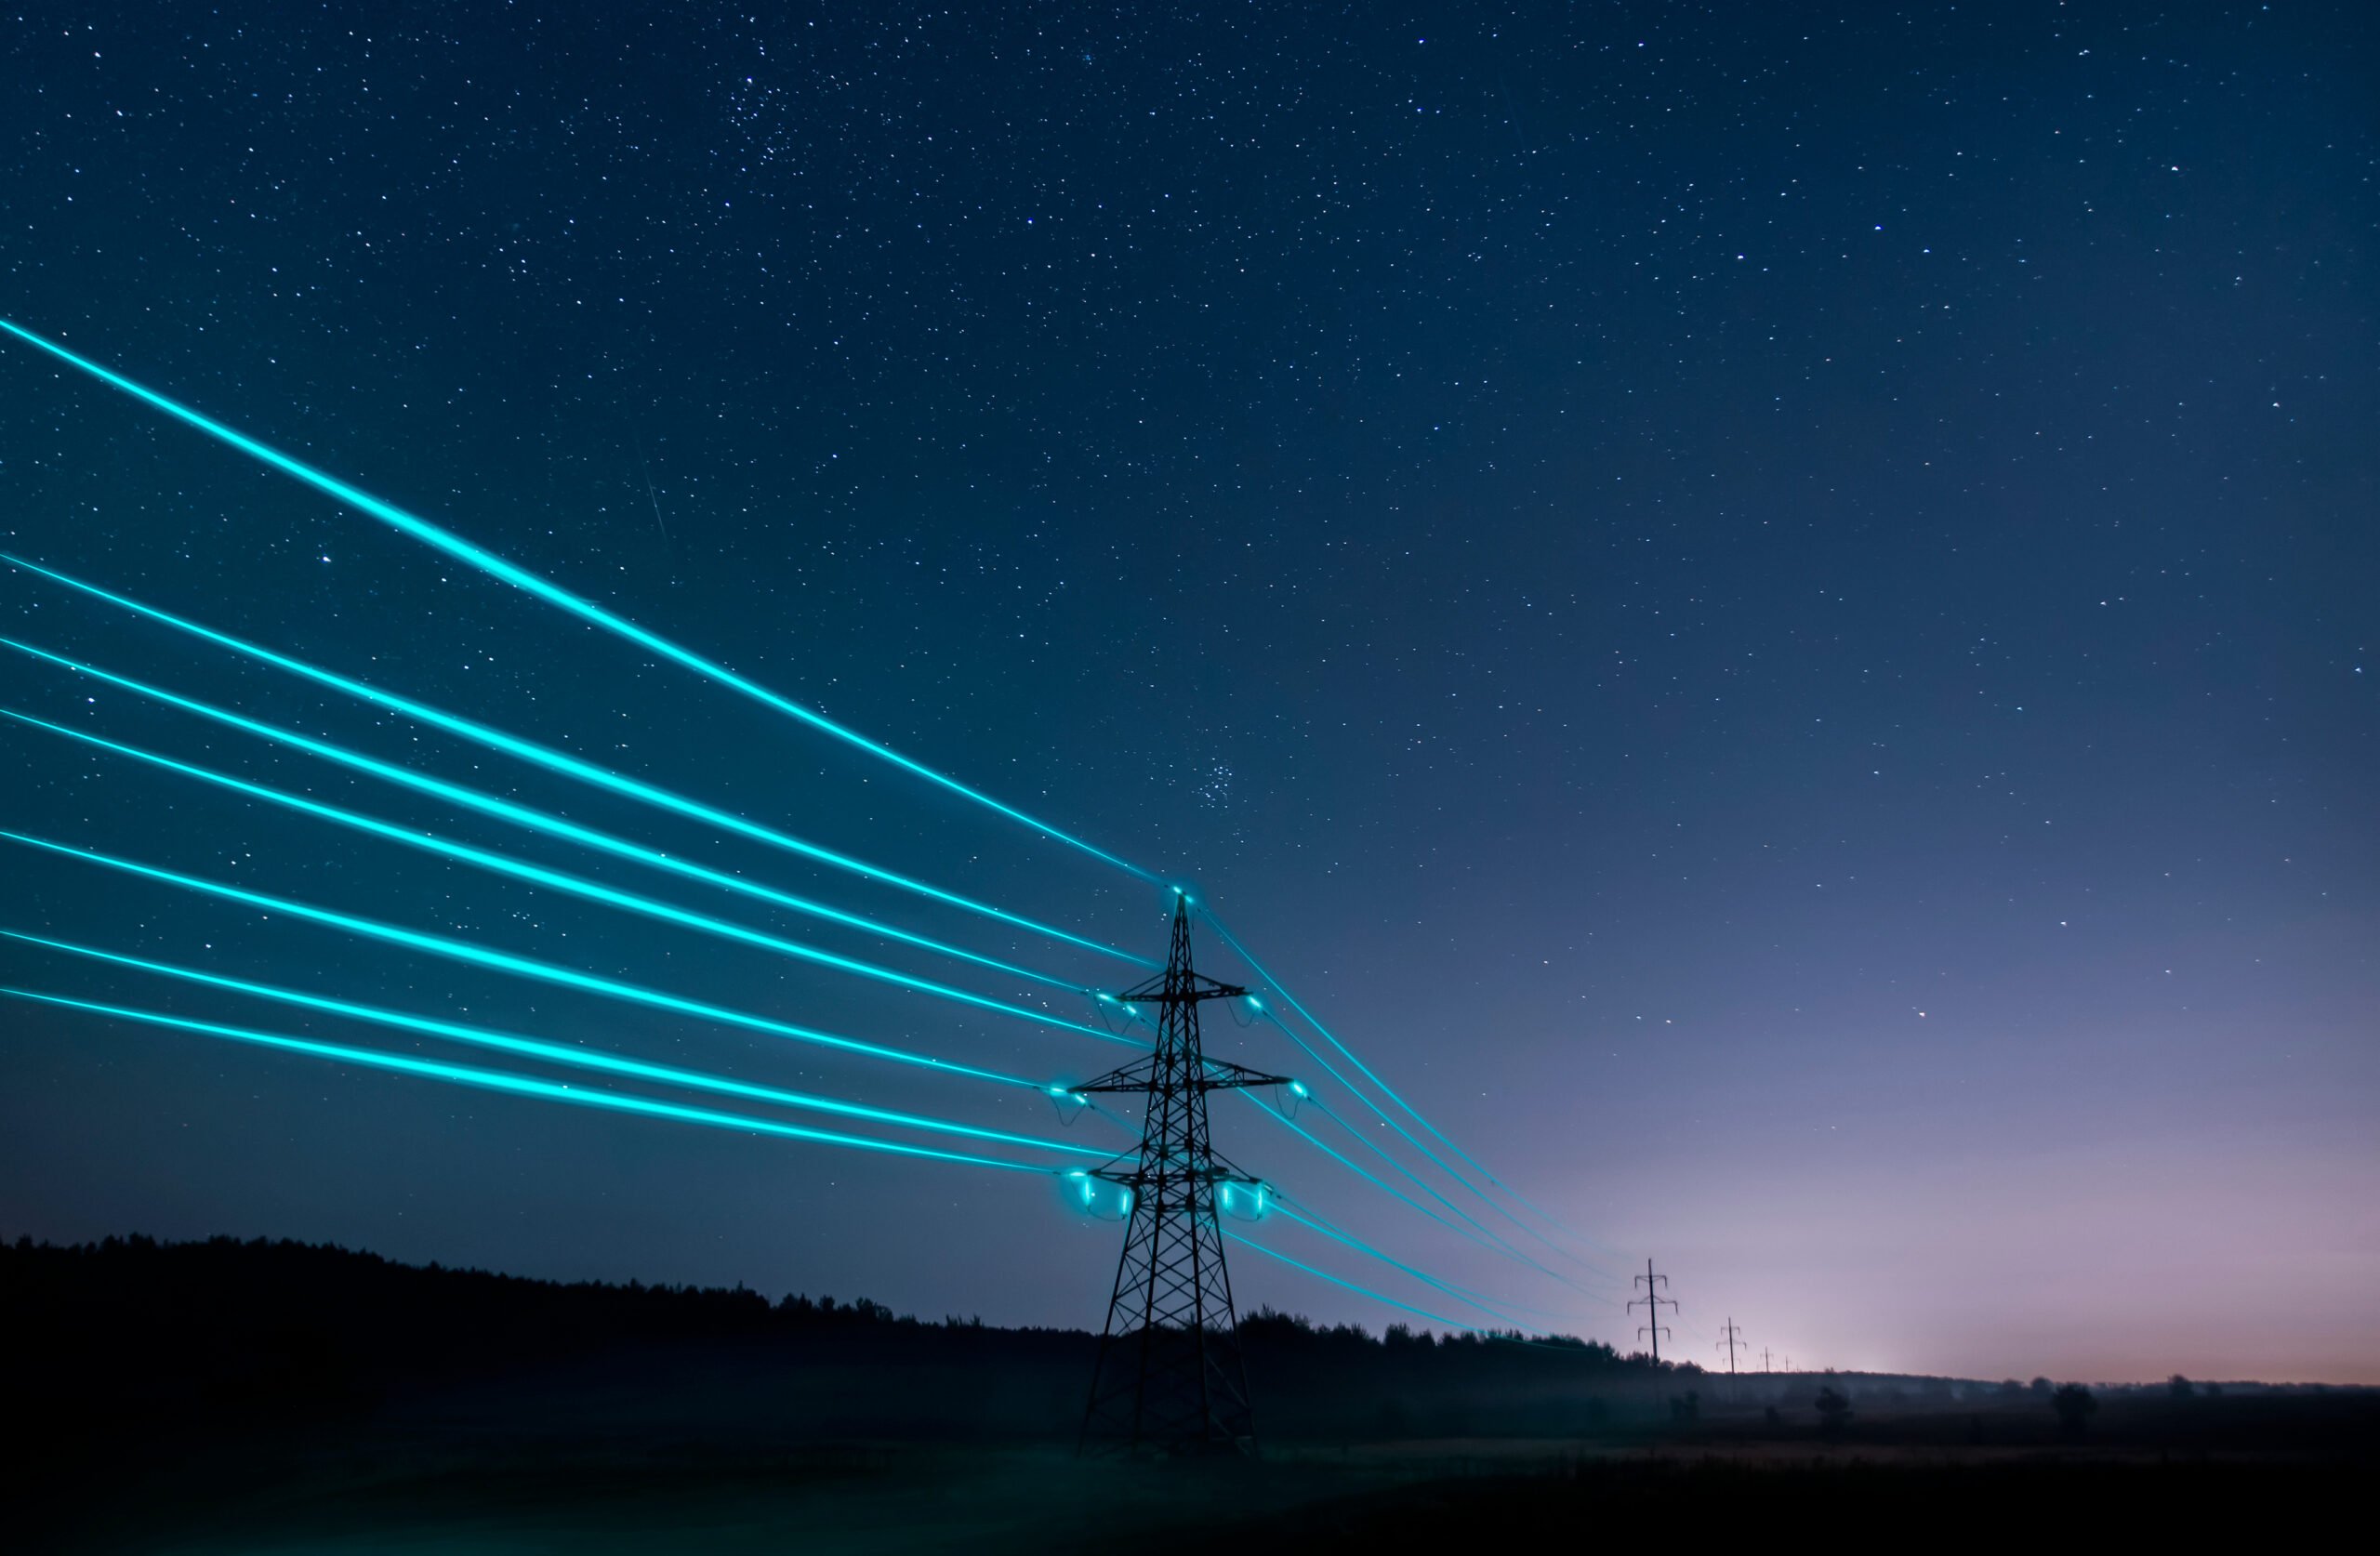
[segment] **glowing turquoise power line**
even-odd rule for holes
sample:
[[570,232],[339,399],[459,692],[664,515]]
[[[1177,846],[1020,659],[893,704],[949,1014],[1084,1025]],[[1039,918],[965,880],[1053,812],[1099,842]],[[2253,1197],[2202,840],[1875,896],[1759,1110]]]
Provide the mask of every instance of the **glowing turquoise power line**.
[[514,1075],[395,1055],[8,987],[0,987],[0,995],[369,1067],[544,1100],[886,1154],[1012,1171],[1050,1175],[1055,1168],[817,1129],[575,1086],[566,1086]]
[[1303,1007],[1270,972],[1256,961],[1241,943],[1214,915],[1201,907],[1202,916],[1254,972],[1378,1088],[1426,1130],[1464,1159],[1483,1176],[1559,1230],[1570,1230],[1511,1187],[1445,1134],[1408,1103]]
[[[1418,1152],[1447,1173],[1449,1178],[1461,1183],[1475,1194],[1481,1193],[1460,1171],[1416,1137],[1393,1116],[1382,1109],[1351,1082],[1326,1058],[1309,1044],[1274,1012],[1264,1009],[1263,1017],[1282,1033],[1309,1058],[1315,1062],[1334,1081],[1378,1116]],[[1456,1207],[1434,1188],[1423,1182],[1377,1146],[1366,1140],[1365,1143],[1399,1171],[1448,1205],[1451,1210]],[[1247,954],[1214,920],[1211,915],[1208,915],[1208,919],[1262,978],[1286,999],[1289,998]],[[1456,1208],[1456,1213],[1463,1216],[1467,1221],[1472,1218]],[[1509,1219],[1509,1212],[1498,1209]],[[1296,1001],[1290,999],[1290,1003],[1294,1006]]]
[[[1476,1235],[1460,1227],[1452,1228],[1472,1240],[1583,1292],[1577,1283],[1525,1254],[1476,1219],[1340,1115],[1318,1098],[1314,1104],[1334,1123],[1407,1180],[1424,1192],[1476,1232]],[[1313,1061],[1423,1155],[1504,1217],[1540,1242],[1546,1241],[1488,1196],[1344,1078],[1331,1063],[1270,1010],[1261,1014]],[[1442,1222],[1446,1220],[1427,1210],[1364,1169],[1346,1162],[1351,1168],[1406,1203]],[[1346,1161],[1302,1129],[1299,1130],[1308,1141],[1342,1162]]]
[[1396,1200],[1486,1250],[1513,1260],[1539,1273],[1588,1293],[1493,1233],[1462,1212],[1363,1137],[1310,1093],[1305,1094],[1309,1101],[1408,1177],[1456,1212],[1468,1226],[1448,1220],[1340,1153],[1283,1113],[1259,1100],[1252,1092],[1241,1091],[1249,1102],[1342,1166]]
[[1505,1332],[1456,1321],[1396,1300],[1372,1289],[1313,1267],[1225,1227],[1221,1232],[1225,1238],[1314,1277],[1394,1309],[1419,1316],[1448,1327],[1476,1335],[1486,1341],[1514,1344],[1580,1358],[1592,1357],[1597,1353],[1585,1347],[1531,1338],[1516,1331]]
[[1507,1254],[1507,1250],[1483,1240],[1408,1196],[1331,1147],[1284,1113],[1263,1102],[1251,1092],[1238,1091],[1253,1106],[1355,1174],[1411,1208],[1492,1252]]
[[1220,1229],[1223,1237],[1304,1273],[1386,1306],[1453,1329],[1484,1335],[1491,1332],[1479,1326],[1446,1317],[1388,1297],[1370,1288],[1316,1268],[1223,1226]]
[[1372,1259],[1387,1264],[1474,1309],[1507,1323],[1520,1323],[1514,1313],[1583,1323],[1580,1315],[1551,1312],[1488,1295],[1443,1279],[1399,1259],[1346,1230],[1275,1185],[1272,1209]]
[[542,833],[783,907],[1031,981],[1085,994],[1092,992],[1074,982],[944,943],[675,857],[532,808],[373,758],[361,753],[205,703],[1,636],[4,646],[156,701],[406,787]]
[[[202,432],[486,574],[579,616],[646,650],[661,655],[893,765],[992,810],[1027,827],[1149,880],[1157,876],[892,749],[640,626],[424,520],[285,455],[12,323],[0,320],[0,329]],[[1560,1225],[1439,1130],[1365,1065],[1260,967],[1260,974],[1402,1109],[1489,1180],[1552,1224]]]
[[661,921],[672,923],[875,981],[1110,1042],[1137,1047],[1142,1045],[1094,1027],[822,950],[630,892],[620,891],[587,878],[529,864],[382,821],[0,707],[4,717],[269,802],[478,867]]
[[381,690],[216,630],[23,559],[0,553],[1,560],[222,648],[544,769],[737,834],[829,866],[1058,941],[1147,968],[1157,963],[857,859],[480,723]]
[[297,1007],[558,1063],[775,1104],[933,1132],[959,1134],[996,1142],[1072,1154],[1113,1154],[1098,1148],[1042,1139],[752,1084],[702,1072],[644,1062],[598,1049],[568,1046],[251,982],[0,928],[0,936],[69,954]]
[[794,1040],[970,1078],[1048,1093],[1051,1088],[1023,1078],[822,1032],[585,973],[467,943],[427,934],[179,873],[35,837],[0,830],[0,838],[209,895],[317,922],[352,933],[440,956],[645,1006],[767,1033]]
[[1491,1299],[1471,1294],[1332,1226],[1318,1217],[1302,1214],[1283,1202],[1287,1196],[1276,1188],[1273,1210],[1327,1237],[1395,1270],[1505,1324],[1517,1322],[1511,1314],[1491,1304]]
[[1472,1239],[1514,1259],[1552,1279],[1592,1296],[1584,1286],[1536,1259],[1474,1217],[1389,1154],[1317,1097],[1315,1106],[1328,1118],[1406,1179],[1426,1193],[1479,1234]]
[[0,319],[0,328],[86,374],[376,520],[502,581],[879,758],[1105,863],[1154,882],[1158,877],[863,735],[816,711],[777,694],[711,660],[645,629],[437,525],[298,460],[14,323]]
[[[1201,906],[1201,915],[1258,977],[1285,1001],[1353,1065],[1426,1130],[1461,1156],[1489,1181],[1557,1229],[1580,1236],[1501,1180],[1421,1114],[1303,1007],[1250,953],[1212,913]],[[1549,1242],[1474,1185],[1341,1076],[1340,1082],[1426,1156],[1521,1229],[1564,1257],[1576,1259],[1577,1256]],[[1292,1038],[1328,1070],[1329,1065],[1291,1033]],[[1285,1034],[1290,1029],[1275,1019]]]

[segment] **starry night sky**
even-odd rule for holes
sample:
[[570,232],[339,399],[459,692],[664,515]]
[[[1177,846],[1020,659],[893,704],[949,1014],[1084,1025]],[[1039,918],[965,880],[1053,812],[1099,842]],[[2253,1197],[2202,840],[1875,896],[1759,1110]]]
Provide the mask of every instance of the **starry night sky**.
[[[0,21],[0,311],[1131,859],[1194,882],[1261,957],[1425,1114],[1577,1230],[1590,1259],[1673,1271],[1678,1352],[1705,1361],[1725,1317],[1799,1367],[2380,1379],[2380,786],[2373,13],[2292,0],[2251,5],[1679,6],[819,7],[38,5]],[[1118,1240],[1031,1180],[522,1101],[11,1003],[0,1011],[0,1233],[284,1234],[535,1274],[748,1283],[1012,1322],[1097,1325]],[[0,534],[11,552],[939,882],[1155,956],[1161,896],[460,568],[14,343],[0,348]],[[13,726],[0,732],[0,824],[934,1053],[1077,1079],[1126,1055],[486,877]],[[0,926],[1032,1133],[1067,1133],[1047,1106],[412,956],[12,847],[0,859]],[[5,633],[1085,982],[1119,971],[514,765],[2,570]],[[587,857],[7,654],[6,705],[926,972],[935,964]],[[1396,1253],[1633,1348],[1635,1319],[1444,1233],[1226,1099],[1218,1144]],[[0,969],[15,984],[416,1051],[409,1040],[8,944]],[[1394,1312],[1246,1257],[1239,1299],[1379,1326]],[[1411,1301],[1428,1291],[1277,1222],[1276,1246]],[[1278,1035],[1213,1018],[1213,1052],[1312,1075]]]

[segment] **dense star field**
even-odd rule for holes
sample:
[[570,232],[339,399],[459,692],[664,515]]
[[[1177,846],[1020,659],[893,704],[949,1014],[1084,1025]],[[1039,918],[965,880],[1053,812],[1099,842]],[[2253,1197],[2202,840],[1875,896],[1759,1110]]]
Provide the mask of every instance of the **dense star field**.
[[[1385,1175],[1359,1133],[1516,1245],[1516,1257],[1401,1204],[1235,1097],[1214,1102],[1217,1147],[1381,1249],[1553,1330],[1636,1346],[1627,1275],[1650,1254],[1673,1279],[1677,1353],[1709,1364],[1724,1321],[1798,1366],[2100,1378],[2255,1377],[2378,1381],[2380,936],[2380,527],[2374,527],[2374,13],[2360,4],[2063,6],[954,7],[34,6],[0,20],[0,315],[1197,893],[1395,1092],[1568,1230],[1489,1211],[1250,1012],[1210,1008],[1212,1053],[1304,1078],[1352,1128],[1296,1120]],[[284,1235],[545,1277],[748,1283],[1020,1325],[1097,1325],[1120,1233],[1034,1178],[572,1108],[13,1000],[0,1004],[0,1234]],[[512,589],[10,337],[0,341],[0,547],[16,558],[1138,957],[1163,956],[1167,894]],[[12,720],[0,732],[0,828],[1037,1082],[1077,1082],[1130,1056],[1089,1035],[632,916]],[[1046,1100],[454,962],[14,843],[0,843],[0,930],[1101,1152],[1132,1135]],[[1069,982],[1120,989],[1146,969],[566,780],[12,567],[0,567],[0,637]],[[1089,1000],[543,837],[17,652],[0,651],[0,705],[60,726],[1088,1025]],[[0,984],[462,1064],[489,1056],[10,940]],[[1397,1301],[1485,1324],[1435,1288],[1279,1217],[1236,1232]],[[1238,1299],[1374,1326],[1413,1314],[1235,1249]],[[1201,967],[1254,981],[1203,925]]]

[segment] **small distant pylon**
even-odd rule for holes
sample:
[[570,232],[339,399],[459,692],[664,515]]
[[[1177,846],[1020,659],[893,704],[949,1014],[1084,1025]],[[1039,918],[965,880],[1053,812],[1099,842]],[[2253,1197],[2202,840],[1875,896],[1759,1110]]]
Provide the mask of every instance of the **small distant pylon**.
[[1652,1362],[1658,1366],[1659,1363],[1659,1344],[1661,1334],[1672,1332],[1659,1322],[1659,1308],[1665,1303],[1674,1311],[1678,1306],[1674,1299],[1659,1297],[1657,1288],[1668,1283],[1668,1276],[1655,1273],[1652,1260],[1648,1258],[1646,1273],[1633,1277],[1634,1284],[1642,1286],[1646,1294],[1643,1298],[1631,1299],[1626,1305],[1626,1312],[1644,1305],[1647,1310],[1648,1323],[1639,1328],[1640,1337],[1650,1336]]
[[1727,1353],[1729,1375],[1737,1374],[1737,1352],[1741,1345],[1739,1326],[1734,1325],[1731,1315],[1723,1326],[1723,1337],[1713,1348],[1723,1350]]
[[1254,1452],[1253,1421],[1218,1215],[1218,1197],[1237,1185],[1261,1194],[1263,1184],[1211,1151],[1206,1095],[1211,1090],[1290,1085],[1288,1079],[1203,1057],[1197,1008],[1204,1000],[1243,996],[1248,991],[1196,973],[1191,965],[1188,896],[1177,890],[1169,960],[1163,974],[1116,997],[1131,1006],[1159,1006],[1158,1035],[1154,1052],[1073,1090],[1078,1093],[1134,1093],[1144,1098],[1144,1138],[1135,1158],[1117,1157],[1091,1175],[1123,1187],[1130,1196],[1128,1225],[1078,1445],[1079,1451],[1116,1450],[1138,1456],[1174,1456],[1223,1449]]

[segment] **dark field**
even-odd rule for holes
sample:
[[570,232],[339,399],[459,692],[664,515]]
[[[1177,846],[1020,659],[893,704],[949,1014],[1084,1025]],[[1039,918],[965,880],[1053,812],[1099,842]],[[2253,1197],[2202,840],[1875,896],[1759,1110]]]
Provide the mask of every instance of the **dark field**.
[[[1727,1379],[1646,1365],[1601,1351],[1397,1343],[1258,1321],[1249,1341],[1264,1447],[1258,1460],[1140,1466],[1075,1458],[1070,1441],[1091,1352],[1086,1334],[906,1323],[866,1304],[768,1303],[749,1294],[551,1286],[277,1245],[120,1246],[93,1250],[0,1249],[0,1312],[20,1347],[10,1370],[9,1549],[74,1551],[1064,1551],[1101,1549],[1485,1549],[1528,1540],[1996,1541],[2311,1530],[2342,1516],[2380,1459],[2380,1397],[2360,1391],[2100,1391],[2084,1435],[2070,1438],[2039,1392],[1929,1378],[1812,1376]],[[1824,1431],[1813,1404],[1823,1386],[1850,1397],[1850,1419]]]

